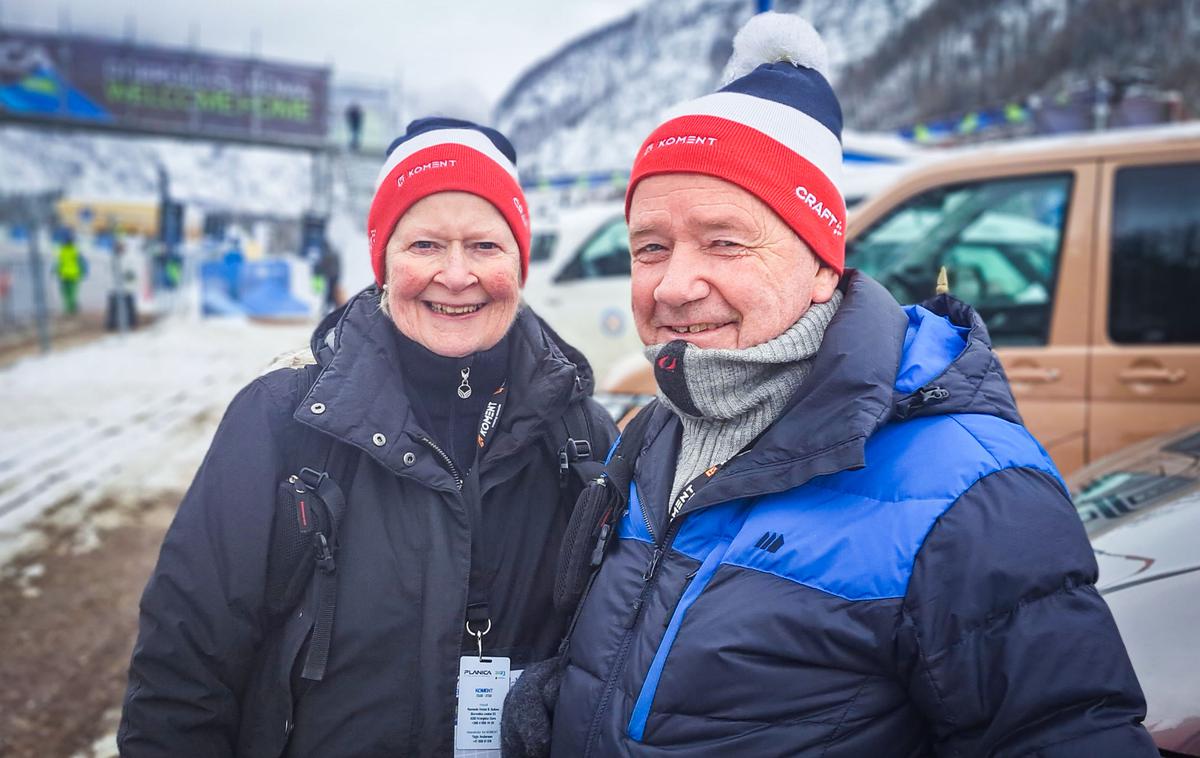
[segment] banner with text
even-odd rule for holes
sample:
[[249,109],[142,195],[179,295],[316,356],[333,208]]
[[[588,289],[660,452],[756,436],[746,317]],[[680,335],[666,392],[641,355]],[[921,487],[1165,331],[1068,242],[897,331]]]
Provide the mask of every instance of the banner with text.
[[326,67],[296,65],[72,36],[61,36],[0,30],[0,116],[93,123],[122,129],[283,144],[316,145],[326,142],[330,70]]

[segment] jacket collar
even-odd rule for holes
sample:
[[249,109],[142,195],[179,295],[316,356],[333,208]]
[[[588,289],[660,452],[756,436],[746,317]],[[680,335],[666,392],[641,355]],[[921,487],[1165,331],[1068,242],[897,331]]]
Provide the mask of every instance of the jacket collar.
[[[404,374],[415,369],[403,365],[394,335],[395,325],[379,308],[379,292],[373,286],[355,296],[347,305],[324,319],[312,336],[312,350],[322,371],[294,413],[295,420],[357,447],[397,475],[417,478],[438,489],[455,490],[458,485],[421,438],[428,438],[413,412],[414,397]],[[561,417],[569,403],[592,391],[591,368],[576,352],[578,364],[568,359],[555,334],[531,311],[523,307],[510,330],[509,395],[496,435],[480,468],[484,468],[518,452],[542,436],[557,432],[550,423]]]
[[[986,413],[1019,423],[1020,417],[982,321],[969,306],[949,296],[939,296],[920,306],[901,307],[881,285],[858,271],[848,270],[842,279],[843,302],[826,331],[809,376],[777,420],[746,453],[740,455],[686,505],[685,513],[719,502],[768,494],[798,487],[814,477],[866,466],[865,443],[887,421],[941,413],[963,412]],[[648,430],[646,448],[655,447],[654,460],[674,460],[678,447],[678,419],[663,407],[658,409]],[[664,489],[660,476],[667,476],[667,486],[673,466],[653,466],[638,470],[639,486],[656,495]],[[936,385],[945,393],[928,393]]]

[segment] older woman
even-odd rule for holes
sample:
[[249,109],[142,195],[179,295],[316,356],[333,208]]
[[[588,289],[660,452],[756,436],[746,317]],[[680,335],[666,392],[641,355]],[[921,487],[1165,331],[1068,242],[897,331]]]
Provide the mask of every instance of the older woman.
[[[119,739],[123,755],[367,756],[450,755],[453,749],[497,745],[498,723],[487,710],[502,699],[510,674],[554,651],[566,621],[551,606],[555,561],[576,492],[567,469],[578,454],[607,449],[616,430],[589,396],[593,381],[586,362],[520,303],[528,260],[529,224],[509,141],[496,131],[459,120],[429,119],[414,122],[389,152],[367,222],[376,283],[324,320],[311,341],[316,364],[273,371],[253,382],[234,399],[164,542],[158,565],[146,589]],[[472,678],[462,701],[455,699],[459,675]]]

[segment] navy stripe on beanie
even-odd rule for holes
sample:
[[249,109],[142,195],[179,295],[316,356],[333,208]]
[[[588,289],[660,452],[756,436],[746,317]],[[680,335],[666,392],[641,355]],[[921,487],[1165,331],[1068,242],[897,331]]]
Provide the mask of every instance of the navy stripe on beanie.
[[459,119],[431,117],[412,121],[404,135],[392,143],[376,181],[376,189],[367,220],[368,243],[377,284],[384,284],[386,246],[400,217],[415,203],[425,197],[442,192],[466,192],[483,198],[499,211],[512,231],[518,247],[522,283],[528,270],[530,226],[526,200],[520,186],[512,143],[497,130]]
[[841,140],[843,117],[840,105],[830,84],[820,73],[812,69],[799,67],[785,61],[761,64],[750,74],[737,79],[719,90],[721,92],[735,92],[781,103],[811,116]]
[[471,129],[481,133],[506,157],[514,164],[518,161],[515,149],[509,140],[500,132],[494,128],[483,126],[467,120],[442,117],[426,117],[412,121],[408,126],[404,135],[397,138],[388,146],[386,154],[390,155],[399,145],[421,134],[442,129]]

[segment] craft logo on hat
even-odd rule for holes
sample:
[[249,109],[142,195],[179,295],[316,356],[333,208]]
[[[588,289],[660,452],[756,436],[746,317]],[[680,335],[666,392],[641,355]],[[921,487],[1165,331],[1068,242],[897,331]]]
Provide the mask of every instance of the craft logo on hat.
[[826,222],[836,237],[843,237],[843,224],[836,214],[804,186],[796,186],[795,195],[815,214],[822,220]]
[[529,228],[530,221],[523,204],[518,196],[513,196],[512,199],[513,204],[524,224]]

